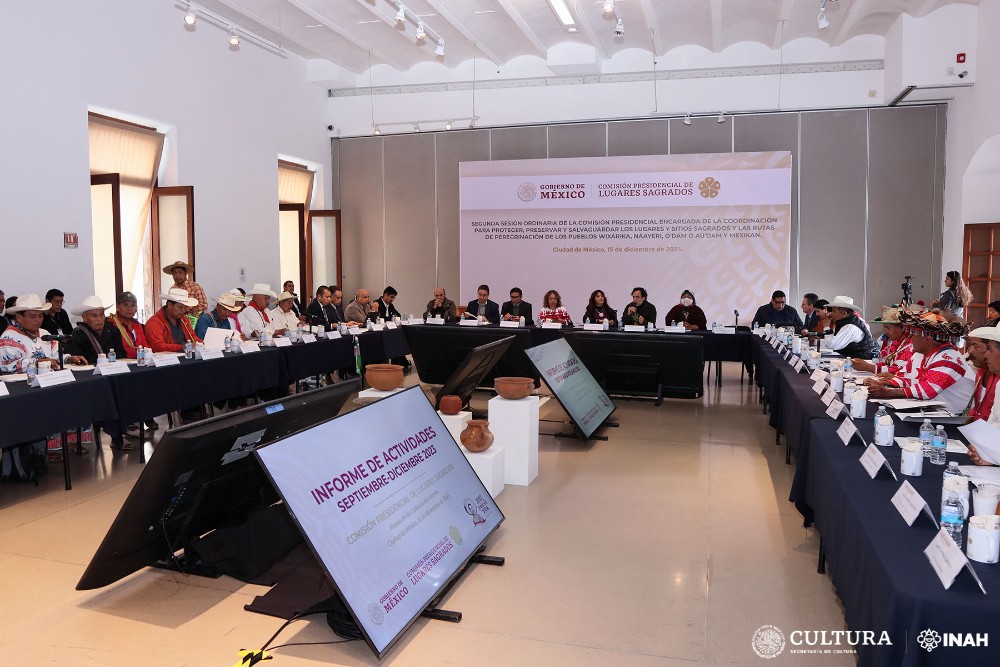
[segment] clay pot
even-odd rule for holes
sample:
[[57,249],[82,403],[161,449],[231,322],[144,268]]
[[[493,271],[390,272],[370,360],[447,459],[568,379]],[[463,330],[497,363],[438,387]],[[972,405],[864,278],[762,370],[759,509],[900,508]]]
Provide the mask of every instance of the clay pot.
[[442,414],[449,415],[456,415],[461,411],[462,405],[462,401],[460,397],[456,395],[446,395],[441,397],[439,404],[439,409]]
[[477,453],[485,451],[493,444],[494,438],[488,427],[488,420],[470,420],[460,436],[461,444],[470,452]]
[[531,394],[535,387],[534,382],[531,378],[521,377],[496,377],[494,387],[500,397],[510,400],[517,400],[526,397]]
[[366,367],[365,378],[369,385],[377,390],[386,391],[390,391],[401,386],[403,379],[403,366],[392,364],[370,364]]

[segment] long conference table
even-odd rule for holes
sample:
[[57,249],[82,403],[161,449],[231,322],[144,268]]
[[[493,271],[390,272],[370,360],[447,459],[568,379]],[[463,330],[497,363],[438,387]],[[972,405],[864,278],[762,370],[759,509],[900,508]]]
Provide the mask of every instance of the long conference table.
[[[758,377],[770,409],[770,424],[786,436],[789,452],[795,455],[795,471],[789,498],[803,515],[805,526],[814,525],[821,538],[820,571],[828,566],[832,580],[843,603],[846,623],[851,631],[887,632],[892,646],[856,646],[860,666],[937,665],[945,666],[1000,665],[1000,565],[970,561],[986,590],[985,596],[969,573],[963,570],[949,589],[945,589],[923,552],[938,532],[927,516],[919,516],[909,527],[890,500],[906,479],[927,503],[934,516],[939,516],[944,466],[931,465],[925,458],[922,477],[907,477],[900,474],[901,449],[897,446],[878,448],[898,476],[898,482],[882,469],[873,480],[858,460],[866,449],[857,436],[845,446],[836,431],[846,417],[830,418],[806,371],[797,374],[780,353],[762,339],[755,340]],[[944,639],[950,632],[966,644],[986,633],[989,645],[939,645],[929,652],[918,644],[918,636],[927,629]],[[867,418],[853,421],[865,443],[873,441],[875,405],[869,402]],[[918,423],[895,420],[896,437],[917,436]],[[949,453],[947,458],[968,466],[968,455]],[[949,438],[962,439],[955,426],[948,426]],[[834,628],[795,628],[803,630],[838,630]]]

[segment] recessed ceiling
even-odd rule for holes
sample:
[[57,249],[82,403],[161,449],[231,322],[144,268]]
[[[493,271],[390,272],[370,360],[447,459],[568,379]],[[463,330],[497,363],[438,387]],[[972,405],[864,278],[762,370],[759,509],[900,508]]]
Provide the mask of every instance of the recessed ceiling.
[[396,23],[397,3],[393,0],[206,0],[193,2],[307,59],[325,59],[355,74],[366,72],[370,62],[389,65],[403,72],[423,63],[437,63],[448,69],[474,57],[487,57],[500,66],[524,55],[545,59],[550,48],[570,42],[593,48],[597,59],[609,58],[626,49],[639,49],[662,55],[680,46],[696,45],[717,53],[738,42],[757,42],[772,48],[799,38],[817,38],[834,47],[864,33],[884,36],[902,13],[919,17],[951,4],[977,5],[979,0],[827,0],[825,14],[830,26],[820,30],[817,19],[822,0],[616,0],[615,5],[623,23],[624,35],[615,36],[616,16],[602,11],[603,0],[565,0],[578,24],[575,33],[563,27],[547,0],[404,0],[405,10],[446,42],[445,56],[435,55],[435,39],[416,40],[416,22]]

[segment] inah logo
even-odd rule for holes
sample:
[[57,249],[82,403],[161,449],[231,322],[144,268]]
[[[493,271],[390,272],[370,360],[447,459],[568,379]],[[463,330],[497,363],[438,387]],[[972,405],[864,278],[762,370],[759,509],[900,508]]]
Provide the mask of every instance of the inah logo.
[[931,629],[926,629],[919,633],[917,640],[918,644],[927,651],[930,652],[940,645],[941,641],[941,637],[939,633]]
[[771,625],[765,625],[758,628],[753,634],[751,644],[754,651],[759,657],[766,659],[773,659],[782,653],[785,647],[785,638],[783,633],[777,626]]
[[531,182],[524,182],[518,186],[518,190],[517,192],[518,196],[522,201],[527,202],[534,200],[536,196],[536,188]]

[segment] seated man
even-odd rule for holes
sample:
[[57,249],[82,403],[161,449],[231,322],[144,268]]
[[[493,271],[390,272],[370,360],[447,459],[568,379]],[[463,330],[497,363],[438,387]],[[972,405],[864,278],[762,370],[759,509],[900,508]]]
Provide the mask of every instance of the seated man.
[[855,370],[871,372],[889,377],[896,376],[904,376],[911,372],[911,363],[913,356],[913,347],[911,338],[899,324],[900,309],[894,306],[883,309],[881,316],[873,322],[883,324],[884,332],[878,341],[879,347],[878,359],[874,362],[854,357],[853,362]]
[[856,312],[857,308],[854,303],[852,298],[844,296],[836,296],[829,306],[833,314],[834,321],[834,336],[829,341],[829,348],[846,357],[856,357],[867,360],[873,360],[877,354],[877,349],[867,326],[858,316]]
[[238,297],[231,292],[226,292],[217,299],[215,308],[204,312],[197,321],[195,328],[195,334],[203,340],[209,328],[225,329],[238,331],[243,339],[241,328],[237,315],[243,308],[242,297]]
[[793,307],[786,305],[786,295],[782,290],[777,290],[772,293],[771,302],[760,306],[757,310],[751,324],[755,323],[762,327],[768,324],[778,327],[792,326],[796,331],[800,331],[805,327],[797,311]]
[[186,290],[172,286],[167,292],[160,294],[160,299],[164,301],[164,306],[151,317],[145,324],[146,337],[153,352],[184,352],[185,343],[190,341],[193,345],[201,340],[194,331],[185,313],[188,309],[199,306],[197,299],[189,297]]
[[820,324],[820,313],[816,310],[815,305],[819,299],[818,295],[814,293],[807,293],[803,295],[801,306],[803,313],[803,329],[799,332],[803,335],[807,335],[811,332],[816,332]]
[[[51,303],[42,304],[40,297],[36,294],[27,294],[17,298],[15,305],[7,308],[7,312],[15,322],[0,335],[0,373],[26,373],[29,365],[37,366],[38,362],[46,361],[51,362],[53,369],[59,369],[58,350],[55,341],[42,341],[41,336],[50,334],[41,327],[45,312],[51,309]],[[77,363],[86,363],[82,356],[67,360]]]
[[457,320],[457,307],[455,302],[447,298],[445,289],[442,287],[436,287],[434,291],[434,298],[428,303],[424,313],[424,318],[440,317],[447,323],[453,322]]
[[370,303],[370,296],[368,290],[362,288],[357,291],[354,300],[345,308],[345,317],[349,326],[364,326],[366,321],[370,319],[377,319],[379,310]]
[[641,287],[635,287],[632,291],[632,302],[625,307],[622,317],[622,321],[623,325],[635,325],[648,326],[649,322],[655,324],[657,315],[656,311],[656,307],[647,300],[647,291]]
[[286,292],[292,295],[291,311],[298,317],[303,317],[303,308],[300,303],[298,294],[294,291],[294,281],[288,280],[283,283],[283,292]]
[[282,327],[287,332],[292,332],[296,331],[300,325],[299,317],[293,312],[292,307],[295,300],[294,295],[288,292],[283,292],[278,295],[277,306],[269,311],[272,321],[276,327]]
[[137,300],[134,294],[126,291],[119,294],[116,298],[116,312],[108,317],[108,325],[117,329],[125,352],[122,358],[136,359],[138,347],[149,347],[142,324],[134,318],[137,311]]
[[972,400],[968,407],[969,423],[977,419],[989,420],[992,416],[996,387],[1000,376],[990,370],[987,359],[988,341],[983,335],[995,336],[1000,332],[994,327],[982,327],[971,331],[966,340],[966,351],[969,361],[976,370],[975,383]]
[[72,324],[66,311],[63,307],[64,301],[64,294],[60,289],[52,288],[46,293],[45,300],[51,307],[44,315],[44,319],[41,328],[54,335],[63,335],[68,336],[72,334],[73,328]]
[[382,297],[374,302],[373,307],[377,308],[380,317],[385,320],[391,321],[397,317],[402,317],[393,304],[394,300],[397,295],[397,290],[390,286],[388,286],[384,289]]
[[499,324],[500,318],[500,313],[498,304],[489,299],[490,290],[488,285],[483,284],[478,287],[477,292],[477,299],[470,301],[465,312],[463,314],[463,318],[472,319],[478,318],[482,323]]
[[268,305],[271,299],[277,296],[270,288],[269,284],[255,284],[249,292],[251,298],[249,306],[245,307],[238,315],[243,334],[248,337],[259,338],[264,333],[280,336],[285,333],[284,323],[277,323],[272,320],[268,312]]
[[[995,377],[1000,376],[1000,329],[993,325],[988,324],[969,333],[970,346],[974,339],[982,340],[985,345],[984,357],[986,364],[986,370]],[[970,443],[968,455],[974,464],[985,466],[996,465],[996,463],[983,458],[974,446]],[[988,417],[983,417],[991,426],[1000,429],[1000,410],[992,410],[992,406]],[[999,385],[994,382],[994,395]]]
[[99,296],[93,295],[86,298],[80,306],[71,310],[72,314],[81,317],[82,321],[78,324],[65,348],[69,354],[85,357],[87,364],[96,364],[99,354],[106,354],[114,348],[116,356],[122,359],[128,358],[120,334],[114,326],[106,326],[105,310],[110,307],[103,305]]
[[522,295],[522,291],[519,287],[515,287],[510,290],[510,300],[502,304],[501,311],[501,319],[506,320],[514,320],[524,316],[525,326],[533,326],[532,311],[532,304],[523,300]]
[[870,386],[869,395],[873,398],[913,398],[923,400],[935,399],[944,403],[947,410],[955,414],[962,414],[973,395],[975,373],[954,344],[968,332],[968,326],[960,320],[947,321],[939,313],[929,312],[919,316],[904,312],[900,314],[900,324],[912,337],[914,352],[923,356],[914,378],[895,378],[891,379],[871,378],[865,380],[865,384]]
[[339,321],[336,309],[331,306],[332,294],[333,288],[322,285],[316,289],[316,297],[309,305],[306,310],[306,322],[312,326],[322,326],[326,332],[334,328]]

